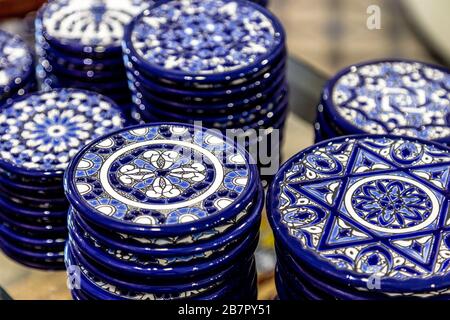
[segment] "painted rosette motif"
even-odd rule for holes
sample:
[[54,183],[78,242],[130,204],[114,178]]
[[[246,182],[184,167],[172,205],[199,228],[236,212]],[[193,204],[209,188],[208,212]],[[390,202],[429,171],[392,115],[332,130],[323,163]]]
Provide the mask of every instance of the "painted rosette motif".
[[[198,0],[170,1],[164,0],[157,3],[133,19],[126,29],[123,44],[123,52],[129,87],[132,94],[132,118],[139,123],[164,122],[179,122],[197,125],[201,121],[203,126],[218,129],[225,134],[227,130],[234,130],[242,141],[249,137],[244,143],[249,151],[256,148],[265,149],[278,157],[287,113],[289,92],[286,80],[286,69],[287,53],[285,41],[285,32],[279,20],[267,9],[250,1],[230,0]],[[262,177],[265,183],[273,177],[268,175]],[[258,164],[264,168],[263,160],[259,155]]]
[[131,99],[122,58],[121,42],[123,37],[125,26],[130,22],[132,18],[151,5],[154,1],[134,0],[88,0],[84,1],[68,0],[54,0],[44,5],[39,11],[35,21],[36,37],[36,51],[38,56],[37,75],[43,89],[61,88],[68,87],[92,90],[108,96],[116,102],[126,111]]
[[9,99],[26,94],[35,87],[35,80],[33,72],[33,57],[30,50],[22,39],[0,29],[0,104],[4,104]]
[[[296,277],[310,286],[317,287],[321,284],[324,291],[336,298],[369,299],[395,297],[412,297],[448,299],[450,280],[449,272],[450,230],[448,213],[450,181],[450,150],[442,145],[411,138],[373,135],[336,138],[313,146],[301,152],[292,158],[283,166],[273,182],[267,201],[270,222],[275,233],[279,254],[285,257],[279,261],[280,269],[290,270],[290,277]],[[295,274],[301,270],[302,276]]]
[[60,269],[64,267],[63,253],[67,232],[67,211],[69,207],[63,188],[63,174],[70,161],[83,146],[92,140],[112,131],[122,128],[124,121],[118,106],[109,99],[93,92],[71,89],[63,89],[53,91],[30,94],[13,100],[3,106],[0,112],[0,231],[1,249],[13,259],[27,266],[43,269]]
[[256,177],[254,168],[249,165],[245,151],[235,148],[216,133],[181,125],[145,125],[120,132],[100,139],[79,154],[69,169],[67,177],[69,199],[73,199],[77,209],[81,211],[88,211],[104,220],[135,226],[175,226],[212,219],[221,213],[228,211],[238,212],[241,205],[240,199],[250,199],[250,193],[256,189],[252,182]]
[[446,68],[419,62],[411,61],[392,60],[369,62],[351,66],[343,70],[330,80],[324,90],[318,110],[318,123],[322,128],[321,132],[326,139],[335,136],[363,133],[372,134],[392,134],[398,136],[407,136],[446,143],[450,143],[450,93],[449,89],[450,73]]
[[[199,299],[255,298],[255,275],[253,254],[257,244],[264,196],[255,165],[245,150],[226,139],[221,133],[214,130],[175,123],[155,123],[123,129],[97,139],[83,149],[73,160],[66,173],[65,179],[66,193],[72,208],[69,213],[69,237],[66,261],[67,269],[76,264],[84,269],[81,294],[102,299],[160,299],[175,300],[195,297]],[[234,279],[239,269],[245,270],[242,276]],[[236,279],[242,280],[242,287],[238,286]]]

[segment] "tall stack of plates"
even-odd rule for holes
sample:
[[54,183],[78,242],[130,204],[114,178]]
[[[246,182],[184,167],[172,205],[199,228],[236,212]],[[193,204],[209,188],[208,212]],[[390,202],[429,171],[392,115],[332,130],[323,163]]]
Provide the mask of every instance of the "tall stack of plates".
[[199,0],[187,0],[185,1],[161,1],[135,18],[126,28],[124,43],[124,57],[134,104],[134,118],[142,122],[165,121],[174,121],[186,123],[202,122],[202,126],[223,130],[232,129],[229,134],[245,140],[247,145],[253,145],[262,140],[274,143],[265,147],[276,151],[279,141],[278,137],[270,141],[273,131],[283,129],[287,112],[288,100],[285,72],[286,57],[285,34],[282,26],[276,17],[266,9],[249,1]]
[[123,122],[118,106],[109,99],[96,93],[70,89],[62,89],[48,92],[27,95],[4,105],[0,110],[0,248],[9,256],[19,262],[29,266],[46,269],[62,268],[64,243],[67,236],[66,226],[68,203],[64,195],[63,184],[63,173],[70,160],[85,143],[110,131],[121,128]]
[[256,299],[256,275],[253,254],[258,242],[260,222],[264,196],[255,165],[249,164],[247,151],[235,147],[220,134],[192,126],[173,123],[155,124],[127,128],[96,140],[86,147],[74,158],[65,175],[66,194],[71,204],[69,219],[69,240],[66,250],[66,264],[69,271],[80,275],[78,285],[73,287],[72,295],[76,299]]
[[289,160],[275,177],[267,199],[268,214],[275,235],[278,260],[277,273],[277,287],[280,299],[340,299],[363,300],[417,298],[450,300],[450,222],[449,218],[450,188],[450,149],[440,144],[419,139],[385,135],[361,135],[332,139],[305,149]]
[[78,88],[96,91],[110,97],[123,108],[127,108],[131,100],[120,46],[123,36],[123,28],[132,18],[154,2],[153,1],[143,0],[53,0],[41,8],[36,19],[36,51],[39,57],[39,63],[37,67],[37,75],[42,84],[43,89],[66,87]]
[[450,70],[437,66],[413,61],[391,60],[382,60],[353,65],[341,71],[328,82],[324,89],[318,109],[316,128],[316,141],[320,141],[338,136],[356,134],[392,134],[400,136],[410,136],[450,144]]
[[18,37],[1,30],[0,31],[0,106],[14,98],[35,90],[36,83],[33,62],[33,57],[29,49],[22,39]]

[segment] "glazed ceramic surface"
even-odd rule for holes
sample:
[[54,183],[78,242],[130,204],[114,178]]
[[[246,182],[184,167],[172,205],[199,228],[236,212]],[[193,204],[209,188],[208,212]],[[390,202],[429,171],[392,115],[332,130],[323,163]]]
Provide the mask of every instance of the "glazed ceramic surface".
[[450,279],[448,274],[450,245],[450,226],[448,218],[450,163],[450,150],[442,145],[426,142],[422,140],[389,136],[354,136],[335,139],[313,146],[297,154],[283,166],[273,182],[268,200],[271,224],[280,240],[295,254],[296,258],[314,268],[320,268],[322,272],[338,281],[358,287],[364,287],[370,277],[379,277],[382,291],[399,293],[407,292],[430,291],[448,286]]
[[17,89],[24,85],[29,77],[33,67],[33,58],[30,51],[22,39],[0,30],[0,100],[9,95],[15,93]]
[[187,75],[196,77],[200,80],[213,79],[207,75],[222,75],[222,81],[224,75],[231,74],[235,72],[251,73],[253,67],[258,68],[265,65],[273,52],[278,50],[284,42],[284,34],[278,21],[265,9],[249,2],[237,1],[207,0],[189,0],[185,1],[162,1],[134,19],[128,28],[125,37],[126,45],[133,55],[149,70],[164,71],[174,75],[183,78]]
[[154,227],[160,231],[173,226],[198,225],[205,230],[208,221],[229,218],[237,214],[250,200],[249,193],[255,190],[256,169],[247,162],[248,155],[243,149],[237,149],[214,131],[178,124],[150,124],[127,129],[105,136],[86,147],[72,163],[66,176],[68,198],[81,214],[87,214],[92,218],[117,225],[148,229]]
[[118,48],[123,37],[124,30],[124,26],[130,22],[132,18],[153,3],[152,1],[132,0],[85,0],[81,1],[63,0],[55,0],[44,6],[41,10],[39,18],[42,24],[42,29],[47,40],[58,42],[65,46],[80,50],[80,48],[92,47],[94,51],[105,51],[105,48]]
[[378,61],[372,63],[368,63],[352,66],[344,70],[331,80],[324,92],[323,100],[325,108],[336,121],[338,126],[345,132],[352,133],[389,134],[402,135],[445,142],[450,142],[450,72],[445,68],[412,61]]
[[0,113],[0,137],[3,142],[0,145],[0,166],[7,170],[28,175],[42,175],[61,174],[71,159],[84,144],[106,133],[122,127],[123,119],[117,106],[110,100],[100,95],[85,91],[70,89],[63,89],[49,92],[32,94],[15,101],[3,107]]

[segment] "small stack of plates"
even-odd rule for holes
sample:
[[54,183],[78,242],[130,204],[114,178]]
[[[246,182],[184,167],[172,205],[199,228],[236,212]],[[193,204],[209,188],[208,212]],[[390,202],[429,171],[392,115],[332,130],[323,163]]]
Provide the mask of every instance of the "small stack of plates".
[[63,173],[70,160],[84,144],[99,136],[122,127],[123,120],[118,106],[109,99],[96,93],[70,89],[62,89],[48,92],[27,95],[4,105],[0,111],[0,248],[13,259],[28,266],[45,269],[55,269],[64,267],[63,255],[64,243],[67,236],[66,224],[68,205],[63,188]]
[[146,8],[153,1],[141,0],[53,0],[41,8],[36,19],[36,51],[39,57],[39,63],[37,67],[37,74],[43,89],[67,87],[85,89],[101,93],[111,98],[123,108],[127,108],[131,101],[120,45],[123,35],[123,28],[132,18]]
[[343,135],[360,134],[391,134],[401,136],[410,136],[450,144],[450,70],[437,66],[413,61],[385,60],[364,63],[351,66],[341,71],[327,83],[324,89],[318,109],[316,128],[316,142]]
[[157,299],[256,299],[256,276],[254,254],[259,239],[259,228],[264,195],[255,165],[249,164],[248,155],[244,149],[234,147],[232,143],[216,132],[181,124],[172,123],[158,124],[154,123],[127,128],[100,138],[88,145],[74,158],[65,175],[66,194],[71,204],[69,219],[69,239],[66,251],[67,270],[79,275],[78,287],[74,286],[72,292],[74,299],[130,299],[134,300]]
[[[241,139],[246,138],[246,145],[252,145],[262,140],[269,141],[265,148],[276,150],[269,140],[274,130],[281,130],[284,126],[287,111],[288,99],[285,72],[286,57],[285,34],[282,25],[275,16],[263,7],[249,1],[199,0],[186,0],[184,1],[164,1],[153,6],[135,18],[126,28],[124,43],[124,57],[134,104],[134,119],[141,122],[172,121],[187,123],[201,123],[205,127],[219,129]],[[278,135],[274,143],[278,146]]]
[[22,39],[18,37],[1,30],[0,31],[0,106],[6,103],[10,100],[35,90],[36,84],[33,62],[33,57],[29,49]]
[[385,135],[360,135],[332,139],[310,147],[297,154],[284,165],[276,176],[269,192],[267,203],[269,219],[275,235],[278,261],[276,280],[280,299],[304,299],[325,300],[330,299],[361,300],[419,298],[450,300],[450,223],[449,214],[450,192],[450,149],[440,144],[419,139]]

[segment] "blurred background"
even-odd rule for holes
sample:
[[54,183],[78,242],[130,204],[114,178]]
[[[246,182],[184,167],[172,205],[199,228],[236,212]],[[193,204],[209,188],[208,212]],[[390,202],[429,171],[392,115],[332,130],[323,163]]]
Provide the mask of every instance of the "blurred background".
[[[289,121],[287,130],[289,134],[284,148],[286,158],[312,143],[313,137],[312,123],[314,111],[324,81],[341,68],[357,62],[379,58],[406,58],[450,66],[450,20],[447,16],[450,11],[450,1],[445,0],[271,0],[269,8],[282,20],[287,32],[291,60],[289,66],[289,79],[291,92],[290,105],[293,114]],[[64,272],[52,273],[30,270],[16,264],[0,254],[0,283],[14,299],[69,299]],[[33,46],[33,29],[34,11],[45,1],[39,0],[0,0],[0,28],[21,35]],[[260,299],[271,299],[276,295],[272,279],[272,271],[274,260],[272,253],[272,239],[270,230],[266,224],[263,228],[261,248],[259,252],[261,276],[260,283]]]

